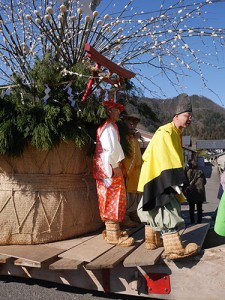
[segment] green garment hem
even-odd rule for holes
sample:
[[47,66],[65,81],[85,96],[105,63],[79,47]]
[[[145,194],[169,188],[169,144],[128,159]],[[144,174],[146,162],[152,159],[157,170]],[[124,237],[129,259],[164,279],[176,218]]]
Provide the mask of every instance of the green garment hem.
[[164,230],[177,228],[184,225],[184,220],[181,215],[181,208],[180,204],[174,194],[171,194],[170,198],[171,198],[170,202],[165,205],[162,207],[158,207],[150,211],[143,211],[142,209],[143,197],[141,200],[139,204],[137,212],[141,222],[149,224],[150,226],[156,230]]
[[216,217],[215,225],[214,226],[214,230],[217,234],[221,236],[225,236],[225,192],[224,192],[220,201]]

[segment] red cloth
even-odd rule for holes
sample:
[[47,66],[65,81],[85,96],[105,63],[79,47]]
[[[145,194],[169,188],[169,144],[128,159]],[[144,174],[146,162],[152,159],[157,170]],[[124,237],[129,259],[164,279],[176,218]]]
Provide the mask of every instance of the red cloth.
[[123,177],[112,177],[112,184],[107,188],[105,185],[103,180],[96,180],[96,183],[98,195],[98,201],[100,214],[102,221],[111,220],[116,222],[120,222],[124,219],[124,215],[126,210],[126,193],[125,188],[124,181]]

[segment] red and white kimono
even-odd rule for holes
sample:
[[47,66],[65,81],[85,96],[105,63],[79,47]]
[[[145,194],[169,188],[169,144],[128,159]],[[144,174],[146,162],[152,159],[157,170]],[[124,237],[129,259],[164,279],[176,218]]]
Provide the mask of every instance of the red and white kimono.
[[123,176],[117,177],[113,177],[113,168],[117,167],[119,162],[124,159],[124,154],[122,148],[120,144],[120,138],[117,125],[113,123],[108,119],[104,124],[99,127],[97,131],[96,144],[96,148],[94,157],[93,168],[93,176],[96,180],[96,183],[98,195],[98,199],[100,214],[102,221],[111,220],[116,222],[120,222],[123,220],[126,208],[126,194],[124,180]]

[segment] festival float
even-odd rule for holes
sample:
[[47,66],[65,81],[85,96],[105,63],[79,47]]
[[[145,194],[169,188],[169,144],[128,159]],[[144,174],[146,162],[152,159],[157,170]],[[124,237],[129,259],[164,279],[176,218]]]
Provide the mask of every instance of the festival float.
[[[159,70],[176,86],[173,76],[179,80],[180,70],[198,72],[202,78],[201,63],[209,63],[198,57],[187,41],[193,37],[211,37],[220,44],[224,33],[224,29],[198,27],[187,27],[188,22],[212,3],[208,1],[189,5],[175,3],[168,7],[161,6],[158,14],[149,13],[147,17],[143,17],[143,12],[133,12],[133,1],[128,1],[124,8],[120,2],[116,13],[117,6],[112,8],[112,15],[97,12],[101,5],[100,1],[30,1],[28,5],[24,0],[10,2],[3,0],[0,5],[0,71],[2,78],[0,101],[0,251],[0,273],[46,280],[92,290],[133,295],[152,298],[177,299],[181,293],[179,286],[183,265],[191,274],[194,270],[193,265],[201,269],[201,256],[174,264],[173,262],[165,263],[162,258],[163,248],[150,251],[145,250],[143,224],[129,232],[135,239],[135,245],[126,249],[107,244],[100,233],[102,226],[98,209],[95,183],[92,177],[92,155],[95,142],[95,129],[105,116],[103,101],[112,97],[116,100],[137,97],[132,79],[136,80],[136,86],[150,89],[148,83],[152,83],[161,91],[160,84],[155,82],[153,77],[145,78],[139,67],[143,65]],[[184,240],[196,241],[201,247],[209,229],[208,223],[185,229],[182,235]],[[189,299],[188,289],[183,281],[183,299]],[[211,294],[216,292],[220,295],[218,284],[214,283]],[[213,299],[202,294],[204,299]],[[212,272],[212,265],[207,271]],[[144,77],[147,83],[142,82]]]
[[[42,38],[40,40],[43,57],[39,58],[35,48],[37,41],[32,40],[32,47],[20,41],[17,35],[13,37],[10,33],[9,25],[2,18],[2,30],[7,46],[11,46],[10,53],[18,63],[18,70],[14,70],[10,77],[14,84],[3,89],[1,100],[1,133],[2,145],[0,161],[1,175],[0,200],[1,204],[0,219],[1,228],[0,239],[0,245],[15,244],[38,244],[67,239],[97,230],[102,226],[99,214],[97,202],[96,185],[92,175],[92,159],[88,152],[94,145],[95,131],[93,130],[104,116],[104,109],[102,105],[102,97],[115,97],[117,91],[121,89],[127,79],[134,77],[134,73],[119,66],[107,59],[87,43],[89,33],[93,37],[91,24],[97,16],[97,12],[93,13],[92,19],[86,16],[82,25],[82,9],[78,10],[78,24],[73,16],[68,16],[69,4],[60,4],[58,8],[58,21],[55,20],[53,7],[46,7],[46,14],[42,17],[39,12],[35,11],[33,16],[27,14],[23,16]],[[103,81],[108,86],[114,87],[114,91],[110,93],[110,89],[101,85]],[[31,28],[26,31],[27,39],[31,33]],[[32,51],[33,65],[29,57]],[[93,92],[93,84],[97,92]],[[76,32],[81,30],[81,36]]]

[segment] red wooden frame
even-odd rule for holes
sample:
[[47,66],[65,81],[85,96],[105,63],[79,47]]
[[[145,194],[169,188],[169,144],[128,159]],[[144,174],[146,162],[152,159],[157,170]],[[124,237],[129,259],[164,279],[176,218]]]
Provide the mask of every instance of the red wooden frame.
[[[100,67],[102,66],[108,69],[110,73],[114,73],[118,75],[118,79],[117,80],[108,78],[106,77],[101,78],[101,80],[113,85],[119,83],[123,83],[124,79],[125,78],[129,79],[134,78],[136,74],[121,67],[111,61],[105,57],[96,50],[89,44],[85,44],[85,51],[87,52],[87,56],[93,61],[95,62],[98,69],[102,68]],[[93,77],[88,83],[87,88],[82,98],[83,103],[85,101],[92,90],[92,85],[96,82],[98,74],[96,70],[94,70],[93,73]]]
[[87,52],[87,56],[92,60],[99,64],[100,65],[108,69],[113,73],[115,73],[120,76],[124,78],[130,79],[134,77],[136,74],[121,67],[111,61],[105,57],[96,50],[89,44],[86,44],[85,47],[85,51]]

